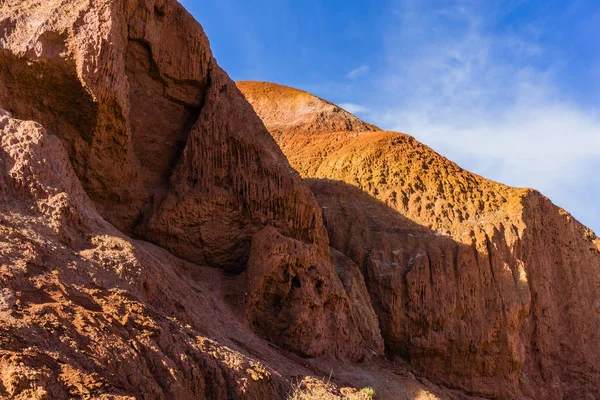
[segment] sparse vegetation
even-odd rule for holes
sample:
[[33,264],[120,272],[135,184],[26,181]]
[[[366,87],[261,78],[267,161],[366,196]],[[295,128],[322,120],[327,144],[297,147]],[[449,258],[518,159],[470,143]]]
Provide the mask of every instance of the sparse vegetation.
[[286,400],[373,400],[375,397],[375,392],[373,388],[369,387],[365,387],[358,391],[352,388],[346,388],[338,389],[334,384],[330,383],[330,378],[327,381],[310,377],[306,377],[301,381],[297,381],[292,386]]
[[336,400],[340,398],[333,394],[334,386],[328,383],[316,380],[307,382],[304,380],[292,385],[292,389],[286,400]]
[[368,399],[373,399],[375,396],[375,392],[373,388],[369,387],[365,387],[361,389],[360,393],[362,393],[366,395]]

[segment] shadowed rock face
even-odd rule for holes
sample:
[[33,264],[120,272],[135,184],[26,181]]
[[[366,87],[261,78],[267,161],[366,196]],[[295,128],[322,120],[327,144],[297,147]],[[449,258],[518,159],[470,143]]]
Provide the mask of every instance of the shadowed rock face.
[[[335,270],[330,263],[325,263],[315,247],[284,237],[272,228],[268,227],[254,236],[248,270],[249,277],[247,314],[250,322],[259,333],[271,341],[308,357],[317,357],[330,352],[337,353],[341,358],[347,354],[355,360],[360,360],[363,356],[361,336],[356,332],[347,330],[347,326],[356,329],[354,324],[344,320],[353,318],[342,283],[338,280]],[[363,326],[377,326],[376,321],[370,321]]]
[[314,96],[277,85],[253,82],[239,82],[240,87],[270,130],[293,166],[307,181],[322,208],[332,247],[342,252],[359,265],[380,323],[388,357],[406,359],[421,373],[447,385],[482,395],[502,398],[571,399],[600,397],[597,384],[600,380],[600,351],[596,345],[600,337],[600,242],[591,231],[535,191],[508,187],[467,172],[405,134],[366,130],[356,124],[335,132],[328,125],[298,120],[289,125],[287,116],[279,121],[281,104],[276,104],[278,97],[301,96],[318,101]]

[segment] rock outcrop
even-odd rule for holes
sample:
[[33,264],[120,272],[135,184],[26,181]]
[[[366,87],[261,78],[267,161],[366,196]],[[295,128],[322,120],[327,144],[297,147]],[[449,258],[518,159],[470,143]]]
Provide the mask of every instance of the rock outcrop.
[[407,360],[420,373],[436,381],[471,393],[498,398],[567,399],[600,398],[600,351],[597,346],[600,333],[600,242],[593,233],[536,191],[511,188],[488,180],[464,170],[407,135],[393,132],[366,130],[356,123],[337,131],[326,124],[315,126],[313,120],[288,124],[289,118],[281,113],[277,98],[304,97],[306,102],[318,103],[316,97],[278,85],[255,82],[239,82],[240,87],[270,130],[293,166],[307,180],[322,208],[332,247],[345,254],[360,267],[381,327],[388,357]]
[[124,232],[148,239],[190,262],[212,265],[236,273],[244,269],[249,253],[252,235],[266,225],[273,225],[290,237],[327,248],[327,239],[318,207],[310,193],[293,174],[285,158],[234,84],[220,68],[212,56],[208,40],[199,25],[176,0],[145,0],[61,1],[7,0],[0,7],[0,24],[3,34],[0,40],[0,104],[16,118],[36,121],[61,138],[77,175],[101,214],[111,223]]
[[[536,191],[510,188],[471,174],[406,135],[382,131],[338,107],[305,92],[266,83],[240,83],[252,106],[214,59],[202,28],[176,0],[5,0],[0,3],[0,399],[285,399],[293,386],[331,398],[365,398],[362,386],[373,386],[379,398],[468,399],[470,394],[497,398],[574,399],[599,397],[600,242],[595,235]],[[316,380],[330,374],[331,384]]]
[[[0,312],[2,324],[0,332],[0,399],[66,399],[75,398],[138,399],[161,398],[193,399],[264,398],[283,396],[287,388],[280,376],[256,360],[243,355],[233,349],[235,337],[244,338],[244,327],[238,323],[206,283],[193,278],[193,274],[207,274],[195,267],[148,243],[131,240],[101,218],[79,183],[61,141],[34,122],[18,121],[2,111],[0,117],[0,199]],[[209,274],[214,285],[219,285],[219,275]],[[231,347],[220,344],[217,340],[229,342]],[[199,309],[197,304],[213,304]],[[224,338],[221,332],[231,332]]]
[[316,247],[282,236],[274,228],[268,227],[254,236],[248,270],[249,281],[248,294],[248,317],[255,329],[272,342],[293,350],[304,356],[315,357],[333,351],[341,357],[347,355],[356,360],[362,359],[363,354],[361,338],[355,324],[345,320],[352,317],[344,288],[338,279],[332,264],[325,264]]
[[[2,329],[0,335],[0,398],[251,398],[284,398],[293,375],[312,373],[308,364],[289,360],[297,354],[342,362],[362,360],[379,331],[377,326],[358,326],[375,321],[364,318],[364,299],[355,296],[355,285],[345,289],[330,258],[327,234],[318,202],[289,163],[247,101],[212,56],[208,41],[200,26],[176,0],[23,0],[0,2],[0,266]],[[319,328],[307,330],[301,327],[308,317]],[[286,268],[291,280],[280,279],[279,268]],[[297,247],[296,256],[276,252]],[[271,315],[271,305],[282,308],[280,315]],[[251,328],[280,347],[260,338]],[[303,287],[297,291],[295,277]]]

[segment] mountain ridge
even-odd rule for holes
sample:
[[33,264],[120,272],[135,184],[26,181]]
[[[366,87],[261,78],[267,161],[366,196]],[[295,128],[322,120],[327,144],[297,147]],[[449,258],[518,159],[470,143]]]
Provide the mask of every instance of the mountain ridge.
[[[268,92],[269,83],[237,82],[240,88],[265,123],[293,166],[307,182],[321,205],[332,247],[352,259],[361,269],[380,323],[388,357],[407,359],[423,375],[443,384],[484,396],[507,398],[576,398],[583,395],[598,396],[593,383],[600,379],[596,367],[599,355],[592,345],[600,335],[594,324],[599,323],[600,253],[599,241],[593,232],[534,189],[510,188],[467,171],[405,134],[382,131],[358,132],[352,129],[330,132],[325,124],[321,133],[312,123],[284,127],[272,121],[277,99],[258,97],[257,93]],[[562,338],[575,331],[585,344],[563,339],[557,344],[559,330]],[[583,369],[589,374],[578,378],[591,383],[570,383]]]

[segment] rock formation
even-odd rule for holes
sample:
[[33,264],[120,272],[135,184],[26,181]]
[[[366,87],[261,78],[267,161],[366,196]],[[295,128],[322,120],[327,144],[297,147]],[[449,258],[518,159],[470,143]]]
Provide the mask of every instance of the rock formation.
[[[381,327],[388,357],[407,360],[420,373],[442,384],[476,394],[498,398],[569,399],[600,398],[600,350],[597,345],[600,338],[600,240],[590,231],[539,193],[532,190],[511,188],[488,180],[464,170],[407,135],[380,131],[353,121],[340,130],[340,124],[327,124],[329,114],[336,118],[339,113],[315,96],[279,85],[241,81],[238,85],[271,131],[292,165],[307,181],[322,207],[331,245],[351,259],[360,267]],[[280,97],[297,103],[325,105],[305,111],[302,118],[292,118],[281,113]]]
[[[214,295],[206,282],[192,278],[192,274],[204,274],[193,266],[148,243],[131,240],[102,219],[78,182],[61,141],[34,122],[18,121],[2,111],[0,126],[2,130],[0,154],[0,311],[2,324],[0,332],[0,398],[17,399],[58,399],[81,398],[130,399],[136,398],[225,399],[232,397],[264,398],[285,390],[281,381],[268,368],[215,341],[224,325],[230,325],[233,317],[213,300]],[[219,275],[207,274],[215,284],[219,285]],[[198,304],[214,304],[200,309]],[[240,337],[244,329],[238,327]]]
[[[377,326],[358,326],[374,321],[372,308],[356,295],[360,282],[345,289],[330,258],[327,233],[315,198],[292,168],[256,114],[213,57],[201,27],[176,0],[66,0],[36,1],[8,0],[0,3],[0,231],[1,332],[0,339],[0,398],[175,398],[179,399],[284,398],[293,375],[306,375],[322,369],[288,359],[293,353],[341,362],[361,360],[382,342]],[[276,252],[297,247],[296,256]],[[319,328],[305,330],[306,317]],[[281,279],[277,268],[285,268],[289,279]],[[273,347],[250,329],[284,348]],[[268,307],[285,305],[277,315]]]
[[600,243],[593,234],[535,191],[509,188],[466,172],[406,135],[384,132],[332,104],[304,92],[269,84],[245,83],[241,87],[262,118],[216,62],[202,28],[176,0],[4,0],[0,2],[0,399],[285,399],[294,387],[320,393],[325,398],[365,399],[364,386],[373,386],[379,399],[469,399],[471,394],[502,398],[598,398]]
[[[0,399],[146,399],[165,398],[188,399],[250,399],[285,398],[294,376],[326,375],[327,367],[300,362],[256,336],[245,322],[246,316],[226,299],[243,296],[246,272],[235,278],[224,276],[219,270],[189,263],[148,242],[132,239],[102,219],[77,178],[61,140],[36,122],[18,120],[2,110],[0,114],[0,325]],[[319,319],[323,324],[321,339],[310,330],[286,332],[284,338],[273,337],[273,341],[307,356],[333,353],[343,360],[346,356],[357,357],[361,341],[350,325],[344,325],[337,318],[352,319],[347,298],[337,277],[326,275],[321,288],[327,297],[318,292],[290,296],[283,312],[293,317],[309,314],[312,328]],[[324,262],[314,244],[309,245],[283,236],[270,226],[256,236],[250,268],[260,268],[261,245],[277,245],[278,241],[265,243],[262,239],[274,236],[285,246],[290,243],[311,261]],[[252,300],[268,303],[270,290],[283,291],[286,285],[252,285],[264,291],[252,291]],[[309,275],[297,278],[308,288],[314,277],[332,272],[326,262],[318,267],[306,266]],[[272,320],[275,315],[256,305],[248,311],[252,321]],[[287,255],[275,252],[263,256],[267,269]],[[423,391],[418,382],[408,380],[400,386],[404,390]],[[288,264],[289,274],[303,274],[304,265]],[[249,281],[255,282],[265,275],[257,272]],[[262,332],[271,338],[275,329]],[[344,393],[358,393],[347,387]],[[348,330],[340,337],[339,330]]]
[[213,265],[232,272],[242,271],[248,257],[252,235],[266,225],[272,224],[290,237],[327,247],[326,235],[317,206],[309,192],[290,171],[288,163],[251,108],[213,58],[208,41],[200,25],[175,0],[59,1],[8,0],[0,8],[0,23],[4,32],[0,41],[0,100],[2,107],[18,118],[36,121],[61,138],[77,175],[103,217],[122,231],[145,238],[192,262]]

